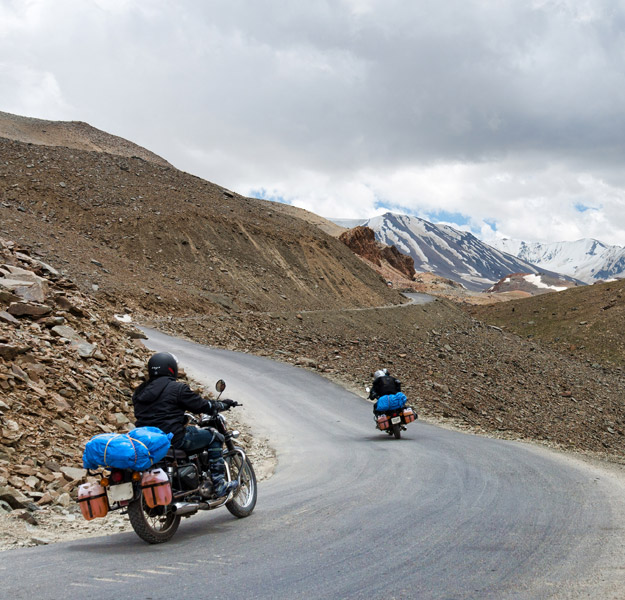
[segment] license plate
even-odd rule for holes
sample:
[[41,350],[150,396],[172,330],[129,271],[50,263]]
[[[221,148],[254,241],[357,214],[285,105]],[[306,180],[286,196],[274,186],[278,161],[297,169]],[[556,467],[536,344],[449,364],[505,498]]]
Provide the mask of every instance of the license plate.
[[113,503],[132,499],[134,494],[132,482],[125,483],[116,485],[112,485],[107,488],[107,492],[109,503]]
[[399,417],[395,417],[391,418],[391,423],[394,424],[399,424],[401,422],[401,418]]

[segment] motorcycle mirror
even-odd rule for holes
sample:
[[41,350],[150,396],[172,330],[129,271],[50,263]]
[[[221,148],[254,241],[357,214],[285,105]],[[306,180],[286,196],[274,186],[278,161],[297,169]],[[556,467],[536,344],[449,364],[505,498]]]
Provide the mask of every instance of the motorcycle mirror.
[[226,388],[226,384],[224,380],[223,379],[219,379],[221,380],[218,380],[215,387],[217,391],[221,394],[225,389]]

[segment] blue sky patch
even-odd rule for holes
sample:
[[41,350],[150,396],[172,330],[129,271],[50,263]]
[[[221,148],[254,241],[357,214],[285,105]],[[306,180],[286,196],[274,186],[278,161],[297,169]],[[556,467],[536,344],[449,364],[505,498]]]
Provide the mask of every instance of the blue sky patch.
[[263,187],[259,189],[255,189],[250,191],[249,196],[253,198],[266,200],[275,202],[279,202],[285,204],[290,204],[284,197],[272,195],[267,192]]
[[581,213],[583,213],[589,210],[600,210],[596,207],[590,206],[580,203],[576,203],[574,206],[577,211]]

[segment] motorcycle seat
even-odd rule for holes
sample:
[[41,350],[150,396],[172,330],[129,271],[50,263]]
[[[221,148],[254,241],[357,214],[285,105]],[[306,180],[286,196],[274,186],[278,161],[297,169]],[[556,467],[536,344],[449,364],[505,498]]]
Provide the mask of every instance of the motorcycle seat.
[[181,449],[177,449],[170,447],[167,452],[165,456],[166,458],[175,459],[185,459],[189,456],[188,455],[186,451]]

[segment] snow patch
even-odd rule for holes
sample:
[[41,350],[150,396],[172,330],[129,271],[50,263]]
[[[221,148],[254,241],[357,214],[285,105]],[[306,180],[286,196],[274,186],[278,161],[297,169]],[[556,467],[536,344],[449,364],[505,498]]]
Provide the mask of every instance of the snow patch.
[[529,274],[524,276],[525,281],[539,288],[547,289],[551,289],[555,291],[563,291],[567,289],[567,287],[557,286],[552,286],[545,284],[542,280],[542,276],[533,274]]

